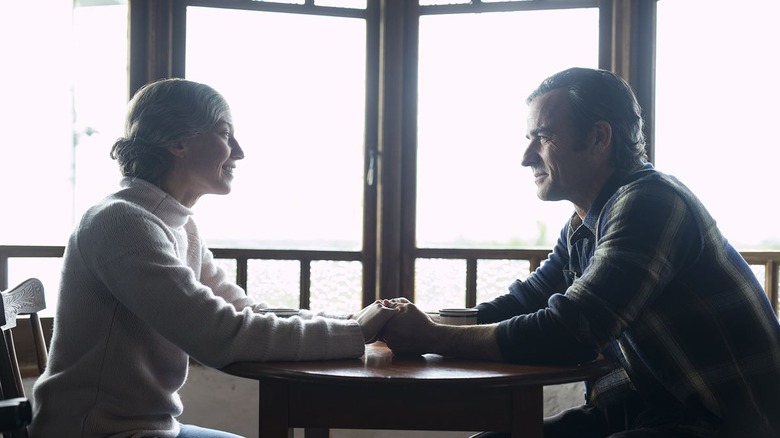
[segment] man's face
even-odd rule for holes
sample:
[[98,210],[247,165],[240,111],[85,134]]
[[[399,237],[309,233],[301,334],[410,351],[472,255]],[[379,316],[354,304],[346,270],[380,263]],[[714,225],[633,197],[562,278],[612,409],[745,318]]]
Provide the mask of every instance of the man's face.
[[573,122],[570,103],[566,90],[553,90],[534,99],[529,106],[528,127],[527,136],[529,143],[523,155],[522,165],[532,169],[537,187],[537,194],[540,199],[548,201],[569,200],[579,207],[587,208],[592,201],[593,169],[593,155],[586,141],[586,136],[578,133]]

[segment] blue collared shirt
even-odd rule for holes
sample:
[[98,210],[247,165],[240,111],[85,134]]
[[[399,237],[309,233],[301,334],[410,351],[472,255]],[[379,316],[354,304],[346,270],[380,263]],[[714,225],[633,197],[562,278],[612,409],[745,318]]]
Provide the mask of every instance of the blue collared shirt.
[[518,280],[510,286],[510,293],[478,306],[480,323],[500,322],[497,332],[499,345],[506,361],[530,363],[584,363],[601,353],[624,369],[633,387],[648,401],[700,414],[726,437],[738,430],[758,432],[758,436],[780,436],[780,327],[761,285],[747,263],[722,235],[715,222],[695,195],[675,178],[656,171],[649,163],[634,173],[611,177],[583,220],[575,214],[563,228],[559,240],[546,261],[524,281]]

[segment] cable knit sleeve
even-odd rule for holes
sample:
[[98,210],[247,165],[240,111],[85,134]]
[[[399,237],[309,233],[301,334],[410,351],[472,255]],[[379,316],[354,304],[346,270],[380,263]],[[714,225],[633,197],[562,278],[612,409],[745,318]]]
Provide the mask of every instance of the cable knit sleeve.
[[89,269],[107,286],[113,296],[140,322],[147,324],[198,361],[216,367],[243,360],[303,360],[361,356],[364,351],[362,332],[357,322],[316,317],[311,319],[285,318],[255,313],[248,298],[241,298],[241,288],[227,285],[224,272],[216,268],[209,252],[204,252],[201,275],[220,292],[220,296],[196,278],[195,271],[182,260],[180,254],[182,239],[159,217],[130,203],[116,202],[96,212],[83,223],[78,233],[79,251]]

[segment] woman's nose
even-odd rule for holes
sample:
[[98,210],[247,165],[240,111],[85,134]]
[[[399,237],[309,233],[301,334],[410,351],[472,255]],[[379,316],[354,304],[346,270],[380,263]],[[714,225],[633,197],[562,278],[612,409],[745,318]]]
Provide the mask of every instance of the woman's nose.
[[244,153],[238,141],[234,138],[233,138],[230,144],[231,148],[231,157],[237,160],[243,159],[244,157]]

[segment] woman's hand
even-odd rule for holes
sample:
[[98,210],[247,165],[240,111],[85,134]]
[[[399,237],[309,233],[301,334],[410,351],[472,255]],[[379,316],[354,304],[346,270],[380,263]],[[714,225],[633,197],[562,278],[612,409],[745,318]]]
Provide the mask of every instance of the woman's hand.
[[385,305],[386,300],[378,300],[366,307],[356,314],[352,315],[351,319],[355,320],[360,324],[366,344],[374,342],[386,323],[397,314],[399,310],[392,306]]

